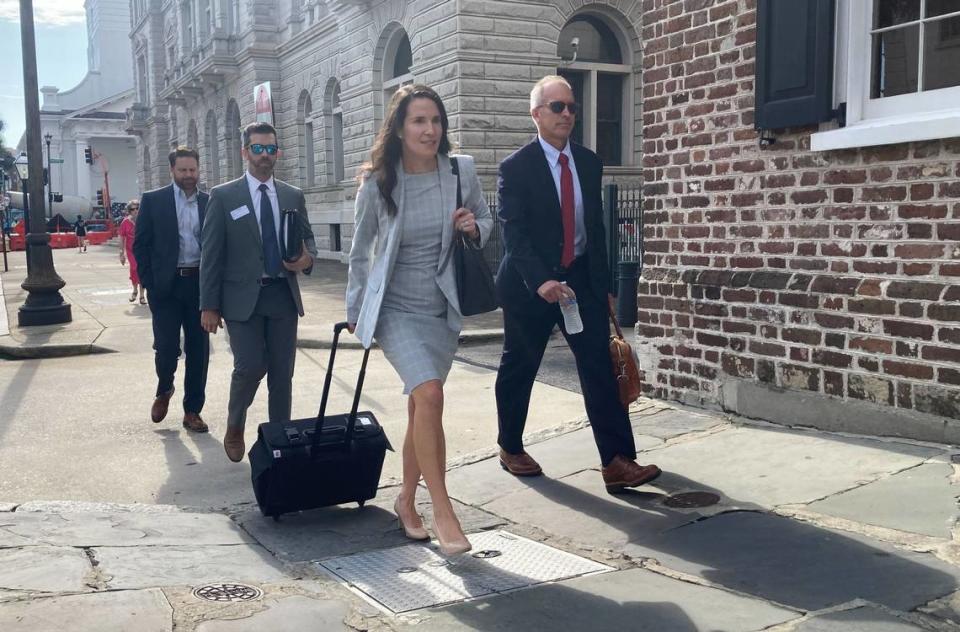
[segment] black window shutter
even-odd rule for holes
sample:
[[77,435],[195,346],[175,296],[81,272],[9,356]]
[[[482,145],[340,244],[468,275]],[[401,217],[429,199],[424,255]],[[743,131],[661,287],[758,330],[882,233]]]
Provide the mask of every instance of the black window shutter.
[[776,129],[818,123],[832,118],[833,68],[835,0],[758,0],[755,93],[755,128],[760,129]]

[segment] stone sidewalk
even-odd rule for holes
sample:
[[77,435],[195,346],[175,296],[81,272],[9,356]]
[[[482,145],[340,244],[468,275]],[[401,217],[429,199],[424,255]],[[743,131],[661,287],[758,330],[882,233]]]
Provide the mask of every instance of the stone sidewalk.
[[[653,484],[613,497],[603,487],[594,443],[579,406],[568,403],[550,426],[527,436],[528,450],[544,465],[545,477],[518,480],[500,470],[491,447],[453,459],[447,482],[469,536],[479,543],[496,534],[535,547],[529,559],[516,561],[508,550],[442,563],[431,544],[410,543],[402,536],[390,507],[398,488],[386,485],[366,507],[343,506],[266,519],[249,500],[249,483],[238,479],[239,466],[221,474],[222,452],[211,435],[204,446],[221,457],[216,463],[181,459],[176,477],[198,476],[192,505],[115,504],[95,485],[80,485],[89,500],[0,502],[0,629],[4,632],[161,632],[293,630],[532,630],[892,632],[960,629],[960,552],[956,532],[960,451],[952,446],[793,429],[718,416],[644,399],[630,409],[641,462],[660,464],[665,474]],[[143,362],[144,309],[98,299],[104,287],[116,287],[117,267],[106,248],[97,254],[59,258],[78,325],[37,333],[31,343],[61,344],[71,327],[120,353],[88,357]],[[330,324],[342,315],[342,273],[312,279],[308,311]],[[36,425],[0,420],[6,440],[49,442],[57,429],[22,406],[17,416]],[[490,371],[475,366],[476,377],[457,381],[458,396],[487,401]],[[63,372],[87,360],[0,361],[34,375],[50,362]],[[348,563],[375,565],[383,584],[343,580]],[[546,553],[590,565],[591,572],[555,573]],[[68,413],[72,419],[90,419],[104,402],[91,396]],[[92,462],[92,468],[71,470],[93,477],[100,456],[85,442],[72,459]],[[2,276],[8,314],[16,312],[15,270]],[[437,597],[432,606],[390,609],[384,605],[412,595],[420,600]],[[133,417],[115,438],[150,439]],[[23,402],[50,396],[21,375]],[[247,501],[222,502],[225,484],[245,488]],[[60,460],[29,474],[49,478],[71,465]],[[147,456],[123,463],[130,478],[147,468]],[[186,435],[162,428],[164,442],[189,447]],[[431,518],[425,490],[417,498],[429,526]],[[526,562],[525,570],[503,570],[510,561]],[[12,324],[8,344],[22,344]],[[6,470],[3,479],[30,482]],[[247,601],[219,601],[229,594]],[[397,595],[382,592],[399,584]]]
[[[391,613],[324,570],[317,562],[393,547],[431,548],[405,541],[390,509],[396,488],[384,488],[366,508],[335,507],[266,520],[253,506],[222,513],[197,513],[166,506],[36,502],[5,506],[0,514],[0,629],[8,631],[60,629],[63,622],[79,632],[126,630],[404,630],[414,624],[428,630],[561,630],[892,631],[960,629],[960,551],[955,540],[957,452],[947,446],[844,436],[737,422],[644,400],[633,407],[631,415],[643,462],[656,462],[666,471],[659,481],[624,495],[610,496],[603,489],[589,428],[576,421],[531,438],[529,449],[543,464],[547,476],[533,479],[512,479],[485,453],[465,458],[449,472],[448,484],[471,537],[496,528],[605,565],[608,571],[541,584],[534,574],[513,579],[526,588],[399,614]],[[201,585],[233,581],[260,589],[262,596],[243,603],[206,602],[192,592]],[[430,523],[429,505],[421,492],[421,508]],[[431,570],[424,564],[410,575]],[[454,560],[453,571],[468,564]]]

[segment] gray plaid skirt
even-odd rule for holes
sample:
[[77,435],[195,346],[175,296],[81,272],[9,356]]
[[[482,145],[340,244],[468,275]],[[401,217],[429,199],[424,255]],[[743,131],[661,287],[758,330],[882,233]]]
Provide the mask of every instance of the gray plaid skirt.
[[459,333],[450,329],[445,316],[435,316],[399,311],[383,308],[379,315],[374,336],[387,359],[397,372],[404,384],[404,394],[408,394],[416,387],[430,380],[439,379],[443,384],[449,372],[458,346]]

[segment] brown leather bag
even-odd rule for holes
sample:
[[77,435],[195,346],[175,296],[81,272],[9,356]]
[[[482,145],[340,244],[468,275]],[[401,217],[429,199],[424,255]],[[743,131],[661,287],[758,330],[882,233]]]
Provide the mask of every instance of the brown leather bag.
[[620,402],[626,410],[631,403],[637,400],[641,393],[641,379],[631,346],[625,340],[611,305],[608,304],[608,312],[616,333],[609,338],[609,350],[613,367],[613,371],[618,385]]

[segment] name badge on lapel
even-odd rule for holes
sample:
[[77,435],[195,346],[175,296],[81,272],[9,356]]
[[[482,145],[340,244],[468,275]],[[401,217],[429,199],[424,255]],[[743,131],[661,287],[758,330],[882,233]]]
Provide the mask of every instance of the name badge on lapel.
[[237,220],[248,214],[250,212],[247,206],[243,205],[229,212],[233,220]]

